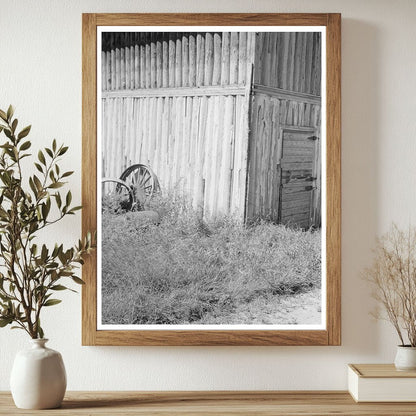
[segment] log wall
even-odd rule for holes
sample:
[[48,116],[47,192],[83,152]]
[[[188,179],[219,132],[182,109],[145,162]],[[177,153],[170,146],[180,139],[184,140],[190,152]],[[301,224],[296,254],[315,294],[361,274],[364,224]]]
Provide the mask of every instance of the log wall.
[[245,83],[251,79],[252,64],[254,56],[254,34],[240,33],[149,34],[112,34],[103,42],[102,63],[102,113],[103,117],[102,132],[103,177],[119,177],[125,168],[135,163],[149,164],[158,177],[163,191],[168,192],[172,190],[183,193],[189,197],[196,208],[203,209],[204,215],[232,214],[244,219],[244,213],[247,171],[248,125],[250,84]]
[[256,38],[256,66],[254,74],[254,84],[268,86],[278,88],[289,91],[304,93],[321,96],[321,33],[315,32],[259,32]]
[[[291,128],[320,137],[321,113],[321,39],[319,33],[285,33],[258,33],[256,37],[256,54],[253,78],[254,82],[251,106],[249,152],[248,184],[246,204],[246,217],[250,220],[264,219],[296,225],[306,228],[312,225],[317,227],[321,226],[321,139],[314,142],[314,163],[309,167],[309,155],[297,149],[299,160],[290,166],[291,171],[303,172],[295,166],[301,167],[302,158],[308,159],[308,170],[302,171],[308,175],[308,180],[297,195],[293,193],[282,198],[284,183],[289,178],[282,178],[283,140],[285,129]],[[309,193],[311,212],[306,215],[304,211]],[[310,193],[306,191],[311,187],[315,188]],[[293,192],[292,188],[284,191]],[[309,177],[316,178],[313,182]]]
[[251,82],[251,75],[247,71],[247,65],[252,63],[252,34],[246,32],[184,33],[142,33],[110,32],[102,34],[102,91],[108,91],[147,88],[201,87],[206,86],[233,85],[245,85]]

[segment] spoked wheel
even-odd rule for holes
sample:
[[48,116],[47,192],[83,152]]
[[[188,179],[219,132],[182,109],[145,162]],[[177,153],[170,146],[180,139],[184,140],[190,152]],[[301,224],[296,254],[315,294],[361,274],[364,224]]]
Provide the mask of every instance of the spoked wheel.
[[127,183],[120,179],[102,178],[102,210],[113,213],[120,213],[126,211],[130,211],[134,205],[135,201],[134,195],[131,189]]
[[139,209],[143,209],[144,205],[148,203],[152,196],[156,193],[160,191],[160,185],[157,177],[149,166],[142,164],[134,164],[125,170],[120,177],[121,180],[128,184],[133,193],[133,197],[137,204]]

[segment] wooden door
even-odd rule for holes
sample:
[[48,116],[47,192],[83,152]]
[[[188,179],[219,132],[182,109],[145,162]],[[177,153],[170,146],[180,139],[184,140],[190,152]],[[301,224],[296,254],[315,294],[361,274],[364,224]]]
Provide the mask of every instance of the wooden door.
[[319,226],[316,222],[316,217],[317,205],[320,200],[318,193],[318,181],[320,174],[319,139],[315,134],[315,130],[310,128],[284,128],[282,131],[282,140],[281,157],[280,162],[277,167],[280,171],[280,181],[279,222],[291,226],[307,229],[313,226]]

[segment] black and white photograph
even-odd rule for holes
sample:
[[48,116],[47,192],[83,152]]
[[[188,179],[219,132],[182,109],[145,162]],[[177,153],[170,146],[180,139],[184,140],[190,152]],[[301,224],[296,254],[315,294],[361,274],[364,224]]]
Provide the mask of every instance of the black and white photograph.
[[107,28],[98,34],[98,175],[98,258],[99,322],[103,327],[164,326],[239,327],[320,328],[325,325],[325,153],[325,133],[321,128],[325,105],[324,32],[316,27],[281,27],[255,31],[220,31],[184,28],[189,31],[139,31],[124,28],[125,32]]

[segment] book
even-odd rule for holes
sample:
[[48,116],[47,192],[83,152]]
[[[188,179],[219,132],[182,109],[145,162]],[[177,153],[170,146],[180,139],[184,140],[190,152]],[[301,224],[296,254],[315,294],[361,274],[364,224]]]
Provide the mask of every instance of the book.
[[396,370],[394,364],[348,364],[348,388],[351,395],[356,402],[416,402],[416,371],[402,371]]

